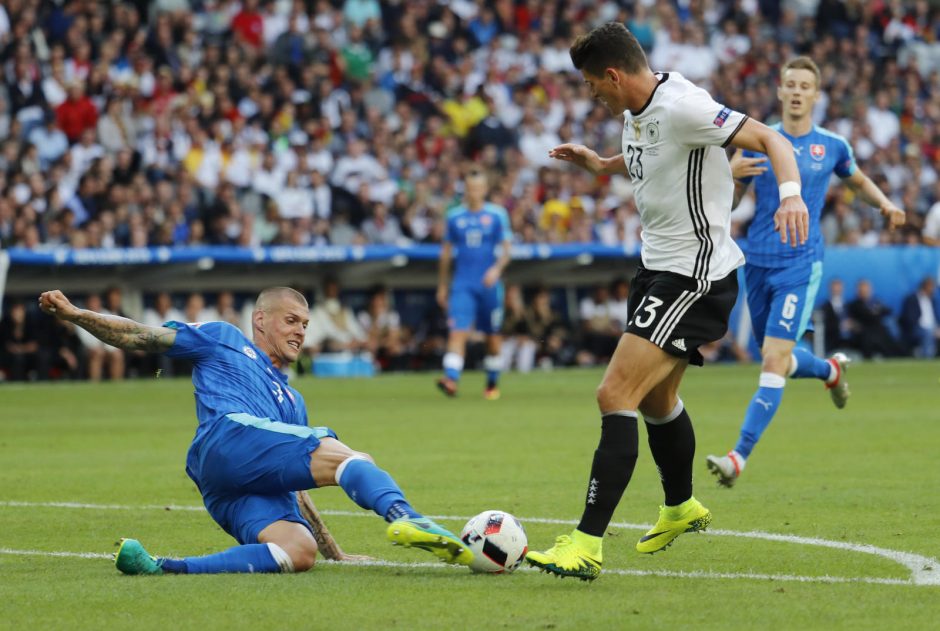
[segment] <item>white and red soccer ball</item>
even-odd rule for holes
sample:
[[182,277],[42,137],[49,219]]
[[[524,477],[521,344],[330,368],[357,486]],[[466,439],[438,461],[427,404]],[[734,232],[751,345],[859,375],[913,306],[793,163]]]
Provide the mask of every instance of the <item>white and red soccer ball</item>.
[[474,559],[470,566],[471,571],[483,573],[508,573],[514,571],[522,562],[527,552],[527,536],[521,523],[512,514],[497,510],[487,510],[470,519],[462,530],[460,538],[474,554]]

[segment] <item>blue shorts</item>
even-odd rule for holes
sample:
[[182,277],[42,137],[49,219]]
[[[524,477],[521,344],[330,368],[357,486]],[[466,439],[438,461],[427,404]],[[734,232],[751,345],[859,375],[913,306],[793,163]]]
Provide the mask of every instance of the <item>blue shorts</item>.
[[316,487],[310,469],[311,456],[324,437],[337,438],[330,428],[295,425],[244,414],[229,414],[217,422],[202,439],[191,446],[187,462],[187,472],[198,486],[207,509],[214,520],[241,544],[258,543],[258,533],[272,523],[281,520],[305,524],[295,501],[294,492]]
[[795,267],[769,268],[746,264],[744,271],[748,305],[754,334],[759,346],[763,345],[764,336],[768,336],[797,342],[807,330],[811,330],[811,318],[822,275],[822,262],[818,261],[809,266],[802,265]]
[[503,319],[503,299],[504,295],[503,284],[500,282],[492,287],[486,287],[481,284],[474,286],[456,286],[452,288],[449,300],[449,310],[448,325],[451,330],[467,331],[475,325],[476,330],[486,334],[500,333]]

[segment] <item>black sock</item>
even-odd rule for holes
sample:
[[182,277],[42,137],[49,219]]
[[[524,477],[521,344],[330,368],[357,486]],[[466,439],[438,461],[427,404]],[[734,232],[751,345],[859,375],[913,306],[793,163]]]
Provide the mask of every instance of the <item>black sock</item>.
[[677,417],[667,423],[655,425],[647,422],[648,440],[653,457],[659,471],[665,495],[665,506],[676,506],[692,497],[692,472],[695,447],[695,435],[688,412],[684,409]]
[[593,536],[603,536],[617,506],[629,482],[636,464],[638,449],[638,433],[636,412],[610,414],[602,416],[602,430],[599,445],[595,451],[584,511],[577,530]]

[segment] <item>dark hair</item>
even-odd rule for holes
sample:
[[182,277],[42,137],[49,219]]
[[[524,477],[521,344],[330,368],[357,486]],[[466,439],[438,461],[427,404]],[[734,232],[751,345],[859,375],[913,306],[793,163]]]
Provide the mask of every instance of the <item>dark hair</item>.
[[575,67],[579,70],[584,70],[594,76],[603,75],[606,68],[615,67],[629,73],[637,73],[649,66],[644,51],[635,37],[623,24],[616,22],[608,22],[577,38],[570,48],[570,56]]

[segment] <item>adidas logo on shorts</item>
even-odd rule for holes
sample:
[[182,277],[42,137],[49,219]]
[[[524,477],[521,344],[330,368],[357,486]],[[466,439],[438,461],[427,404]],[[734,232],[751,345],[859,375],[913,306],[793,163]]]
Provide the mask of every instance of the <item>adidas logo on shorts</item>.
[[678,349],[682,351],[687,351],[684,338],[679,338],[672,341],[672,345]]

